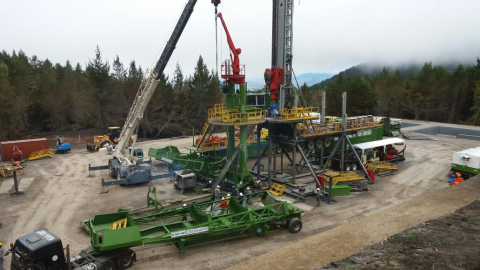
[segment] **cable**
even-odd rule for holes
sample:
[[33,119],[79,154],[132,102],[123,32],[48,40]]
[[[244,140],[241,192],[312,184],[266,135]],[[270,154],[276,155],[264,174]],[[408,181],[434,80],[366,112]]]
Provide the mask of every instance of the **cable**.
[[292,67],[292,71],[297,85],[298,91],[300,94],[303,100],[305,107],[307,107],[307,104],[304,98],[303,93],[302,93],[297,80],[295,73]]

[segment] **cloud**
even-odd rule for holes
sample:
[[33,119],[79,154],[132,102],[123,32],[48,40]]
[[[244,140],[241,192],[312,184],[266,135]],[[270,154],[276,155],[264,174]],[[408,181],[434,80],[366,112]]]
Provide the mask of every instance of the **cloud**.
[[[333,73],[363,62],[379,62],[388,64],[433,61],[473,62],[480,54],[480,1],[412,0],[295,0],[293,54],[293,66],[296,73],[321,72]],[[29,56],[34,54],[43,59],[48,58],[54,62],[64,63],[67,59],[74,63],[78,62],[83,66],[93,57],[96,45],[100,45],[104,58],[111,62],[117,54],[125,65],[133,59],[145,69],[155,63],[185,3],[177,0],[141,0],[133,1],[103,0],[67,1],[53,0],[37,1],[17,0],[0,2],[0,14],[4,26],[1,31],[0,49],[8,51],[23,49]],[[262,77],[264,69],[269,67],[271,62],[271,0],[224,0],[220,7],[236,46],[242,48],[241,61],[246,65],[247,77]],[[172,73],[176,62],[180,63],[184,72],[191,75],[200,53],[212,70],[215,65],[215,37],[213,7],[209,0],[199,0],[191,18],[166,69],[166,73]],[[219,27],[219,37],[221,41],[220,59],[228,58],[228,49],[223,29]]]

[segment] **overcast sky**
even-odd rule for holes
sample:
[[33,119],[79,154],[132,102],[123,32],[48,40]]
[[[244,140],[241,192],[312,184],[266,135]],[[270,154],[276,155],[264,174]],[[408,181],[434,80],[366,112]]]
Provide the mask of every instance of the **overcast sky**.
[[[364,62],[378,62],[387,64],[431,61],[435,62],[448,61],[473,62],[480,54],[480,0],[295,0],[294,20],[293,65],[296,74],[315,72],[334,73]],[[23,50],[28,56],[37,55],[41,60],[46,58],[63,64],[69,59],[73,64],[80,63],[83,67],[93,57],[97,43],[105,59],[111,62],[117,54],[126,67],[132,59],[145,68],[150,68],[157,60],[187,0],[30,0],[0,0],[0,49],[10,53],[14,50]],[[271,65],[271,32],[272,0],[223,0],[220,7],[236,46],[242,48],[241,62],[246,65],[247,78],[262,78],[264,69]],[[200,54],[204,57],[209,70],[215,67],[215,43],[214,8],[210,0],[198,0],[195,10],[164,72],[171,75],[178,61],[186,74],[191,74]],[[224,33],[221,53],[224,60],[229,54]],[[219,27],[219,33],[223,33],[223,29]]]

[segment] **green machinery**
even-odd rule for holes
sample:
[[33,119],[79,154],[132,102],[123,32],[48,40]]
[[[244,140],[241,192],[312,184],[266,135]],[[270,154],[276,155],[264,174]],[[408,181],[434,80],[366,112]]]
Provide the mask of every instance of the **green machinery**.
[[226,160],[225,158],[222,158],[210,156],[202,156],[195,153],[186,154],[179,151],[177,147],[173,146],[168,146],[163,148],[158,149],[152,148],[149,149],[148,155],[158,160],[166,162],[172,166],[172,169],[178,169],[180,168],[192,170],[198,176],[206,179],[211,178],[215,178],[220,173],[221,169],[225,166]]
[[382,119],[383,123],[383,131],[384,131],[383,135],[391,137],[396,137],[400,136],[401,132],[401,119],[395,118],[385,117]]
[[[298,233],[302,227],[301,217],[303,212],[287,202],[278,200],[267,191],[263,191],[249,194],[244,197],[232,197],[227,201],[220,201],[210,200],[203,202],[194,202],[190,205],[178,208],[168,209],[164,207],[156,200],[155,188],[149,188],[147,207],[132,210],[120,209],[116,213],[97,215],[92,219],[82,221],[82,225],[91,236],[92,248],[95,253],[105,253],[114,250],[159,243],[173,243],[184,254],[185,246],[210,242],[224,239],[258,234],[266,235],[270,230],[286,226],[291,233]],[[144,215],[137,215],[138,211]]]

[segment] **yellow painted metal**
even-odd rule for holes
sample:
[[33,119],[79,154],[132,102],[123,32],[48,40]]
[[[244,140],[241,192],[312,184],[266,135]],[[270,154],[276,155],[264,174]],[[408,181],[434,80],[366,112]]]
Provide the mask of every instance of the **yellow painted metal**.
[[195,141],[195,146],[200,147],[200,145],[205,143],[205,136],[206,136],[210,126],[208,122],[206,122],[203,127],[200,135],[199,139]]
[[45,157],[49,157],[52,158],[56,153],[56,149],[43,149],[45,150],[36,151],[31,153],[29,157],[29,160],[33,160],[38,159]]
[[367,168],[371,169],[373,171],[378,175],[382,175],[386,174],[391,173],[398,170],[398,166],[396,164],[388,162],[389,161],[374,161],[372,162],[368,162],[367,164]]
[[125,218],[120,220],[119,220],[112,223],[113,224],[109,226],[109,229],[113,230],[115,229],[126,228],[127,226],[127,218]]
[[283,185],[277,183],[274,183],[269,190],[269,192],[277,196],[278,196],[282,195],[286,188],[286,187],[287,186]]
[[359,176],[357,173],[353,172],[345,172],[329,171],[324,173],[325,176],[331,176],[329,177],[325,177],[325,181],[329,182],[331,177],[333,182],[333,186],[337,185],[338,183],[342,184],[347,182],[360,181],[364,181],[365,179]]
[[16,174],[22,175],[24,174],[24,170],[22,166],[17,166],[5,165],[1,167],[0,168],[0,175],[4,178],[11,176],[13,176],[14,173],[12,172],[16,171],[18,173]]
[[268,137],[268,133],[269,135],[268,129],[264,128],[262,128],[261,131],[261,139],[267,139]]
[[[304,137],[319,136],[323,135],[334,134],[340,132],[341,127],[341,123],[337,121],[332,121],[325,124],[313,124],[313,125],[309,122],[300,124],[302,125],[297,125],[298,130],[302,131],[302,136]],[[382,123],[374,121],[373,117],[360,117],[362,118],[346,120],[345,131],[352,131],[379,126],[382,126]]]
[[281,110],[280,115],[280,119],[285,121],[292,120],[301,120],[318,119],[319,117],[319,107],[305,107],[297,108],[296,107],[289,109],[285,108]]
[[239,125],[248,125],[261,123],[265,122],[266,116],[266,110],[262,110],[261,108],[249,107],[245,113],[240,112],[240,108],[234,109],[228,109],[224,106],[220,104],[215,104],[214,108],[208,110],[208,121],[219,121],[226,124]]

